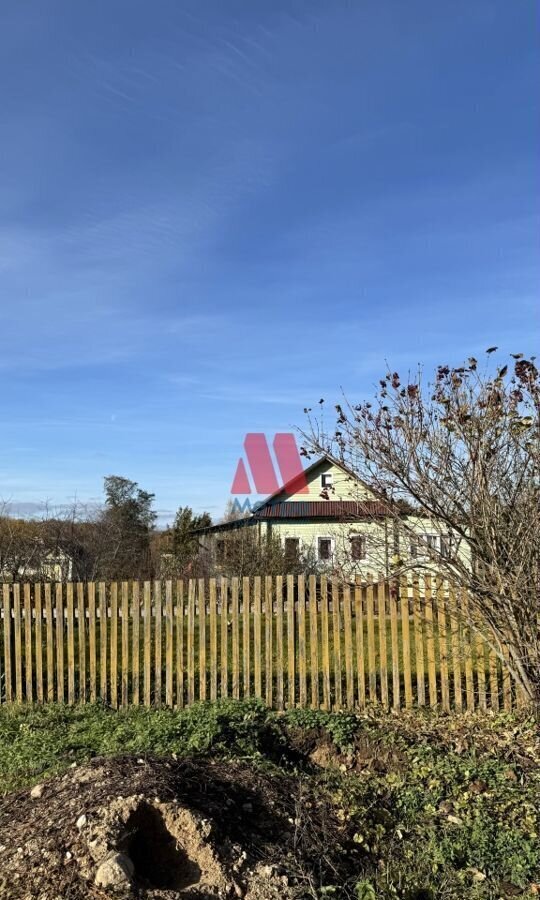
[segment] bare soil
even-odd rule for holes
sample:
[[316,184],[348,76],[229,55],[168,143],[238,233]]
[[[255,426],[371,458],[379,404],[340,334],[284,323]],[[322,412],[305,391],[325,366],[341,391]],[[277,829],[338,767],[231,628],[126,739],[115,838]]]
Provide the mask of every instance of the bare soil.
[[[78,900],[84,898],[162,898],[245,898],[249,900],[274,900],[314,896],[314,888],[328,872],[338,873],[348,839],[343,827],[319,793],[312,794],[309,780],[260,770],[248,764],[211,760],[139,759],[129,756],[111,759],[94,759],[90,764],[77,767],[31,791],[18,791],[0,800],[0,897],[4,900]],[[115,885],[103,884],[100,867],[112,859],[126,865],[128,875]]]

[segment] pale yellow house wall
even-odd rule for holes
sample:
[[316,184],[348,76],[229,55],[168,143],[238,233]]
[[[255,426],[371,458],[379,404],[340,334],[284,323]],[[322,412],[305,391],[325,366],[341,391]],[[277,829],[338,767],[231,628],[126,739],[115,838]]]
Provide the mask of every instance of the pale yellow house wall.
[[[433,518],[408,516],[407,519],[407,527],[412,533],[410,537],[403,535],[401,543],[407,542],[408,547],[400,547],[400,556],[408,562],[410,559],[410,544],[414,534],[423,535],[433,535],[439,538],[448,536],[448,527],[443,523]],[[468,567],[471,565],[471,553],[470,546],[465,539],[460,539],[455,535],[451,537],[452,545],[452,551],[461,562]],[[420,538],[417,545],[418,560],[424,564],[428,556],[423,545],[422,539]]]
[[[377,522],[369,521],[339,522],[304,520],[280,520],[261,523],[263,531],[266,524],[267,533],[278,536],[283,545],[287,537],[300,539],[300,551],[310,552],[317,558],[318,538],[331,538],[333,542],[333,559],[324,564],[328,567],[364,575],[380,573],[389,574],[399,559],[401,564],[414,565],[414,559],[425,568],[428,557],[422,554],[421,541],[417,547],[418,553],[416,559],[411,556],[410,539],[408,533],[398,526],[399,537],[395,538],[395,524],[391,518]],[[446,535],[448,530],[440,526],[436,527],[431,519],[409,518],[406,527],[420,536],[425,534]],[[364,560],[356,561],[351,560],[350,538],[357,534],[366,536],[366,556]],[[465,542],[461,541],[457,548],[458,556],[466,565],[470,565],[470,550]]]
[[[318,538],[331,538],[333,545],[333,560],[324,563],[325,567],[353,571],[359,574],[386,572],[392,552],[392,522],[378,524],[371,522],[330,522],[307,520],[284,521],[267,522],[268,533],[279,537],[283,544],[286,538],[297,538],[300,542],[300,551],[312,553],[315,559],[318,554]],[[359,561],[352,561],[351,556],[350,542],[353,535],[366,535],[366,559]]]

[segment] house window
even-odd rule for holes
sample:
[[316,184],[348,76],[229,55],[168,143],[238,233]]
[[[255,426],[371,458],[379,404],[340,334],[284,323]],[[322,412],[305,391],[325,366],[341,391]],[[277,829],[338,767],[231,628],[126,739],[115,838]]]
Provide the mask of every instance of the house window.
[[366,537],[363,535],[353,535],[351,538],[351,556],[354,561],[364,560],[366,557]]
[[216,544],[216,555],[218,564],[221,564],[225,562],[226,546],[226,540],[218,540]]
[[418,540],[413,538],[410,543],[410,556],[413,558],[429,558],[430,554],[439,554],[442,558],[449,559],[453,553],[453,543],[451,534],[419,534]]
[[299,550],[300,542],[299,538],[292,538],[288,537],[290,538],[285,538],[284,545],[285,559],[289,562],[294,562],[298,560],[299,554]]
[[324,490],[332,487],[332,473],[323,473],[321,476],[321,488]]
[[318,557],[320,560],[327,561],[332,558],[332,539],[325,537],[318,537]]
[[442,557],[446,559],[450,559],[453,555],[452,548],[452,535],[450,534],[440,535],[440,553]]

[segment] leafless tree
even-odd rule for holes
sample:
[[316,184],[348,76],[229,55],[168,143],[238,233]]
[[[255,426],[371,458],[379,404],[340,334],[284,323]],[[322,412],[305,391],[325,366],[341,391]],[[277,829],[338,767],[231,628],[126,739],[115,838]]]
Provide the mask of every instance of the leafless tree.
[[218,575],[243,577],[307,573],[315,573],[318,569],[318,564],[314,554],[309,548],[292,554],[288,553],[277,534],[260,535],[257,523],[210,534],[200,533],[198,540],[199,551],[193,563],[193,573],[208,576]]
[[[509,670],[535,707],[540,707],[540,379],[535,361],[514,353],[508,363],[494,368],[490,361],[497,348],[489,348],[486,364],[481,368],[473,357],[460,367],[439,366],[431,382],[425,380],[422,369],[402,380],[398,372],[386,372],[372,400],[354,405],[346,401],[336,407],[338,425],[332,434],[325,433],[312,420],[308,436],[308,452],[332,451],[356,476],[370,485],[387,503],[399,547],[416,546],[416,557],[398,550],[394,562],[397,570],[422,564],[434,567],[468,592],[473,620],[487,622],[494,636],[492,645],[502,659],[507,653]],[[439,537],[434,541],[418,525],[418,516],[430,521],[429,531]],[[417,517],[403,514],[404,502],[417,510]]]
[[80,550],[74,531],[76,513],[75,508],[52,512],[45,503],[40,516],[27,519],[11,515],[9,504],[4,504],[0,512],[0,579],[11,581],[61,580],[73,577],[74,563],[80,559]]
[[153,495],[141,490],[136,483],[117,476],[105,478],[106,503],[102,506],[74,504],[68,508],[51,510],[45,504],[40,517],[18,518],[11,515],[9,503],[0,508],[0,580],[18,581],[124,579],[153,577],[154,571],[150,544],[153,533],[155,516],[152,509]]

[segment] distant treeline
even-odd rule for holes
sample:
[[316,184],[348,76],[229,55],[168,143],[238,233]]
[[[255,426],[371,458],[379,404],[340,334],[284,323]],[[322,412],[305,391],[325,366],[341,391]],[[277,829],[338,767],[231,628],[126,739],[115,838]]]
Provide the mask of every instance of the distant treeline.
[[[156,528],[155,495],[140,488],[137,483],[123,477],[111,475],[104,478],[104,502],[100,508],[76,506],[62,516],[45,514],[39,519],[15,518],[0,510],[0,579],[5,581],[149,579],[167,577],[201,577],[217,574],[251,575],[263,571],[273,574],[293,571],[313,571],[313,566],[307,558],[287,559],[279,540],[270,540],[260,545],[251,529],[242,529],[227,538],[227,553],[217,558],[213,543],[204,539],[196,532],[213,524],[209,513],[197,514],[188,506],[178,508],[172,525],[162,529]],[[236,518],[231,506],[225,513],[223,520]]]

